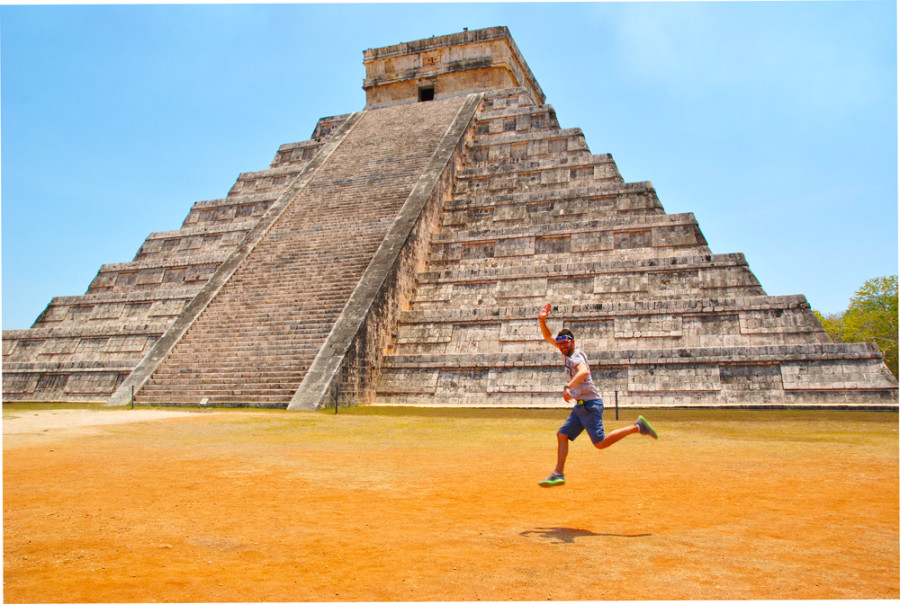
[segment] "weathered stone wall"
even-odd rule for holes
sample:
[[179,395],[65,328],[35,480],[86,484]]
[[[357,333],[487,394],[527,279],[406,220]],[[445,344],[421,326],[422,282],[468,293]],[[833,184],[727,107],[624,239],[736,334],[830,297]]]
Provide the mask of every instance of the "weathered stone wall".
[[392,104],[418,101],[420,88],[431,88],[435,99],[478,91],[523,88],[535,103],[543,102],[544,94],[505,27],[497,27],[442,36],[364,51],[365,79],[363,88],[366,92],[367,108]]
[[382,365],[375,404],[457,406],[567,406],[561,396],[562,358],[543,340],[535,317],[546,301],[556,305],[550,320],[552,330],[569,327],[592,362],[594,379],[607,401],[626,406],[717,406],[770,407],[798,405],[896,407],[896,385],[874,347],[832,344],[802,296],[767,297],[742,254],[712,254],[693,214],[666,215],[650,183],[623,183],[611,155],[592,155],[578,129],[561,129],[551,107],[532,105],[528,97],[496,92],[487,95],[484,111],[475,116],[474,138],[468,143],[450,200],[445,205],[441,230],[433,235],[428,265],[419,272],[410,310],[401,314],[396,343]]

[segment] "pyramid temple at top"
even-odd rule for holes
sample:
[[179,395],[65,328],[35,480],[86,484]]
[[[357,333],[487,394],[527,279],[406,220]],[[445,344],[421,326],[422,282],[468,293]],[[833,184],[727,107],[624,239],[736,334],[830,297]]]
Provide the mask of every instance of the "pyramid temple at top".
[[560,354],[542,340],[536,315],[546,302],[554,304],[550,329],[570,328],[592,364],[594,379],[604,397],[625,406],[770,407],[799,406],[897,408],[897,385],[874,344],[833,344],[802,296],[767,296],[741,253],[712,254],[692,214],[666,214],[650,182],[624,183],[610,154],[592,155],[580,129],[563,129],[505,26],[415,41],[364,51],[366,105],[356,113],[320,119],[309,140],[280,146],[269,168],[241,174],[225,198],[195,202],[180,229],[149,234],[132,261],[103,265],[83,296],[55,297],[30,329],[3,332],[3,400],[278,407],[309,410],[335,404],[525,407],[563,406]]

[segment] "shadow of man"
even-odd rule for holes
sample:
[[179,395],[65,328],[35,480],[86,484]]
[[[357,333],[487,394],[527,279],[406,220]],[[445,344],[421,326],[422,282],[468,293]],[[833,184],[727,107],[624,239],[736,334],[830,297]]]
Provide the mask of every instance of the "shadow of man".
[[599,533],[584,529],[579,529],[564,527],[537,527],[536,529],[521,532],[519,536],[527,536],[535,533],[539,538],[555,540],[551,542],[560,544],[565,543],[574,544],[577,537],[614,537],[627,538],[648,537],[653,535],[649,533],[637,534],[621,534]]

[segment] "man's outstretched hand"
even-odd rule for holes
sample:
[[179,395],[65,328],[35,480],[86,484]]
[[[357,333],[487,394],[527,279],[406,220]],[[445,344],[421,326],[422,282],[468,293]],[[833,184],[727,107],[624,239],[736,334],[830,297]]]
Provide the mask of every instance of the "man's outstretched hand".
[[539,319],[543,320],[547,318],[548,317],[550,313],[552,308],[552,304],[548,303],[541,310],[539,314]]

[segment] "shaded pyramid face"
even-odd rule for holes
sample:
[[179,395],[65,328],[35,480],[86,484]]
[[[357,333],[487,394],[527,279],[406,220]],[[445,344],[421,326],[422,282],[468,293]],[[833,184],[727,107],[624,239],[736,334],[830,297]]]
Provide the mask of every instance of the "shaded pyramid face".
[[741,254],[712,254],[692,214],[667,215],[650,183],[624,183],[611,156],[592,154],[580,130],[562,128],[506,28],[490,28],[365,51],[367,107],[357,113],[321,119],[310,140],[281,146],[268,170],[242,174],[226,198],[195,203],[180,230],[150,234],[132,262],[104,265],[85,295],[54,299],[32,329],[4,332],[4,400],[90,400],[163,404],[252,405],[311,409],[334,403],[470,406],[563,406],[561,356],[541,338],[536,313],[547,301],[555,305],[549,326],[571,329],[592,363],[594,380],[606,400],[632,406],[725,406],[838,405],[897,408],[897,386],[873,345],[833,345],[801,296],[767,296]]

